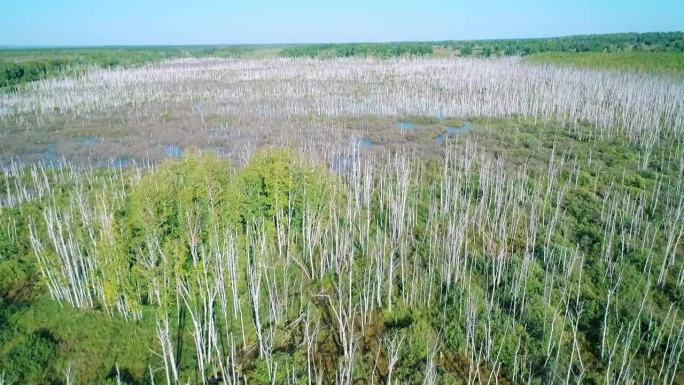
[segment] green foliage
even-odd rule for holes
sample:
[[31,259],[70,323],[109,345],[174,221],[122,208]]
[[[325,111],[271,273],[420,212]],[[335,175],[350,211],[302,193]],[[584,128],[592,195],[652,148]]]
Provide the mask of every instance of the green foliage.
[[31,254],[28,236],[27,217],[35,212],[35,205],[26,204],[22,209],[5,209],[5,213],[0,213],[0,299],[10,299],[14,301],[21,301],[32,296],[36,285],[39,281],[37,267],[34,258]]
[[600,252],[600,248],[603,238],[603,231],[600,227],[601,221],[601,205],[596,196],[590,192],[582,189],[575,189],[570,191],[566,194],[564,207],[568,213],[576,222],[573,227],[575,235],[575,240],[584,250],[592,255],[596,255]]
[[245,57],[255,53],[257,46],[173,46],[76,48],[30,49],[0,49],[0,89],[13,89],[22,84],[50,77],[59,76],[65,74],[77,74],[89,66],[94,66],[108,68],[122,66],[132,66],[165,59],[189,57]]
[[[662,285],[654,286],[666,242],[666,232],[653,230],[668,222],[668,205],[681,199],[674,187],[680,182],[679,168],[668,165],[681,142],[669,141],[655,146],[649,170],[639,171],[639,149],[622,137],[609,141],[577,141],[574,130],[548,130],[548,123],[511,118],[476,121],[482,147],[511,161],[505,167],[524,166],[520,192],[509,206],[519,214],[518,233],[502,241],[487,239],[477,226],[492,226],[485,221],[467,225],[467,250],[472,273],[459,282],[435,288],[430,304],[406,303],[407,291],[395,282],[379,282],[396,288],[392,311],[373,310],[363,326],[358,308],[354,309],[359,361],[353,375],[359,382],[372,376],[382,378],[387,375],[387,353],[377,342],[384,338],[403,338],[394,378],[400,383],[421,383],[432,349],[440,348],[434,361],[440,382],[460,383],[468,375],[471,346],[484,350],[489,335],[494,344],[490,348],[500,364],[496,379],[508,384],[515,365],[529,367],[533,383],[543,383],[568,367],[552,368],[547,361],[547,348],[564,363],[579,352],[587,371],[585,378],[601,383],[606,365],[600,353],[604,329],[608,344],[619,346],[626,338],[622,320],[637,320],[639,337],[653,341],[649,333],[657,329],[667,336],[681,324],[682,290],[675,282],[681,267],[681,244],[675,250],[675,264]],[[183,378],[199,378],[193,348],[189,316],[177,308],[177,283],[192,285],[212,268],[192,261],[204,257],[193,245],[208,245],[228,231],[236,239],[239,269],[237,301],[251,307],[246,288],[247,232],[262,224],[267,242],[263,294],[270,294],[286,274],[300,268],[292,264],[286,268],[274,245],[282,231],[292,261],[301,256],[304,215],[320,215],[320,227],[349,225],[324,216],[328,207],[348,207],[340,179],[302,159],[291,150],[273,150],[256,153],[246,166],[237,170],[215,157],[189,152],[182,159],[165,162],[124,187],[127,196],[119,203],[98,183],[75,186],[57,185],[54,201],[38,200],[0,211],[0,363],[11,378],[25,384],[46,383],[71,364],[82,383],[113,383],[113,369],[118,363],[126,383],[144,383],[148,366],[161,367],[160,358],[145,348],[156,346],[155,321],[158,314],[170,314]],[[37,279],[28,241],[27,218],[39,218],[44,207],[53,203],[63,209],[72,208],[75,191],[85,191],[86,199],[110,203],[115,210],[112,239],[104,238],[92,252],[97,256],[105,286],[106,306],[111,307],[119,298],[140,296],[141,321],[127,321],[98,309],[79,310],[57,304],[38,288],[35,296],[17,296],[18,289]],[[239,366],[250,383],[282,383],[287,377],[306,384],[306,350],[303,335],[304,313],[284,312],[282,323],[273,327],[275,369],[255,353],[256,339],[252,326],[253,316],[245,310],[244,319],[215,321],[248,325],[244,352],[238,342]],[[444,213],[429,212],[429,200],[442,198],[436,188],[445,176],[440,163],[417,162],[420,178],[410,183],[410,203],[417,205],[415,224],[402,251],[407,270],[424,270],[430,257],[444,251],[431,237],[448,229],[427,224]],[[324,374],[334,376],[341,355],[329,304],[346,296],[333,270],[310,280],[301,279],[287,297],[293,309],[311,307],[320,322],[320,340],[313,348]],[[369,273],[374,274],[369,255],[388,242],[389,208],[379,204],[377,187],[368,210],[370,238],[349,246],[351,298],[358,302]],[[621,206],[627,198],[647,202],[641,223],[621,210],[616,211],[616,229],[649,228],[653,251],[644,250],[641,239],[631,240],[618,232],[611,239],[606,232],[606,211],[617,201]],[[523,197],[543,193],[549,185],[549,160],[553,152],[558,180],[535,214],[542,218],[533,251],[527,250],[524,239],[531,216]],[[473,193],[458,204],[472,205],[486,193],[487,169],[475,166],[459,188]],[[664,336],[651,354],[638,350],[630,352],[646,372],[667,348]],[[146,286],[155,276],[169,279],[159,307],[144,302],[151,288]],[[567,309],[582,308],[577,324],[578,348],[572,346],[571,319],[560,316]],[[150,269],[142,260],[159,248],[166,257]],[[620,292],[604,322],[606,299],[612,289]],[[494,264],[504,257],[506,265],[498,281],[493,283]],[[622,277],[617,288],[606,279],[614,269]],[[656,184],[662,184],[658,203],[650,200]],[[481,361],[480,375],[487,379],[492,368]],[[548,230],[548,220],[558,214],[554,230]],[[77,228],[72,233],[83,238],[89,229]],[[483,207],[483,218],[498,208]],[[415,290],[424,290],[425,283],[416,281]],[[263,327],[270,327],[272,320],[264,318]],[[575,251],[582,257],[568,262]],[[523,280],[519,293],[511,290]],[[159,240],[158,248],[149,242],[152,238]],[[500,245],[506,256],[495,253]],[[654,268],[644,269],[648,260]]]
[[26,384],[49,383],[55,380],[54,368],[51,364],[53,358],[57,351],[60,342],[47,330],[41,329],[29,335],[25,338],[19,340],[17,344],[13,346],[5,358],[2,366],[8,370],[11,382]]
[[22,262],[16,259],[9,259],[7,260],[0,261],[0,295],[7,297],[19,287],[26,282],[28,282],[28,276],[27,269]]
[[331,185],[332,180],[323,169],[319,169],[303,166],[290,150],[277,150],[257,153],[246,167],[240,171],[239,175],[241,214],[243,225],[258,222],[262,219],[271,219],[284,214],[292,221],[292,225],[297,229],[301,226],[303,212],[306,207],[314,212],[320,212],[330,200],[332,196]]
[[576,53],[554,52],[547,52],[549,53],[536,54],[529,57],[529,62],[568,65],[586,68],[599,68],[604,69],[629,70],[647,72],[654,72],[680,75],[684,74],[684,53],[680,52],[619,52],[615,53],[601,52],[586,52]]
[[153,347],[156,341],[154,319],[154,314],[146,313],[146,320],[131,323],[119,318],[112,318],[101,312],[85,312],[62,305],[44,297],[32,301],[29,305],[15,305],[0,302],[0,373],[4,370],[9,379],[17,379],[13,384],[32,384],[63,383],[65,371],[69,366],[80,383],[104,383],[107,378],[113,379],[117,363],[121,372],[126,374],[129,383],[142,383],[148,375],[147,365],[154,362],[147,347]]
[[[681,54],[684,50],[684,32],[657,33],[628,33],[570,36],[554,38],[425,42],[363,43],[313,44],[274,46],[237,45],[233,46],[164,46],[120,47],[30,49],[0,49],[0,90],[13,90],[25,83],[66,74],[79,74],[89,66],[105,67],[132,66],[165,59],[191,57],[228,57],[233,58],[260,57],[271,53],[286,57],[335,58],[344,57],[378,57],[433,56],[433,46],[458,50],[462,56],[489,56],[532,55],[532,60],[536,61],[594,67],[623,69],[652,70],[681,74],[683,70]],[[602,54],[620,52],[620,55]]]
[[546,52],[570,52],[574,53],[587,52],[627,52],[634,51],[657,52],[684,52],[684,32],[654,32],[652,33],[626,33],[583,35],[579,35],[551,38],[513,39],[502,39],[463,41],[454,41],[434,42],[439,46],[460,50],[462,55],[466,56],[475,53],[483,56],[500,55],[528,55]]
[[51,75],[57,75],[65,69],[66,65],[65,61],[55,60],[56,61],[38,62],[24,62],[20,63],[10,62],[0,62],[0,88],[14,86],[18,84],[29,82],[42,79]]
[[433,54],[433,47],[431,43],[405,42],[398,43],[359,43],[337,44],[321,44],[299,45],[287,47],[281,50],[280,55],[286,57],[307,57],[316,58],[351,57],[378,57],[383,58],[407,56],[424,56]]
[[[171,161],[160,166],[155,173],[146,175],[132,191],[123,213],[126,217],[126,233],[129,238],[129,244],[132,249],[143,247],[145,234],[155,234],[163,240],[185,238],[193,226],[204,229],[208,223],[217,224],[221,230],[228,225],[237,223],[239,215],[238,198],[231,171],[228,166],[214,157],[199,155],[188,155],[177,161]],[[201,240],[208,240],[207,234],[201,234]]]

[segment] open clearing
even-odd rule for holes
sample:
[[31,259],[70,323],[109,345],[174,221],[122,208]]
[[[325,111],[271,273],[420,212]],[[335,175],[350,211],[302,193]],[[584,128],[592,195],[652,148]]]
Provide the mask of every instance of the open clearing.
[[182,148],[198,147],[237,159],[245,158],[250,150],[264,145],[289,143],[298,146],[305,143],[317,147],[328,145],[347,145],[353,137],[401,146],[414,144],[433,153],[438,147],[431,139],[440,134],[443,127],[414,131],[410,136],[421,140],[407,140],[405,131],[393,129],[393,123],[406,117],[417,116],[434,118],[431,124],[439,126],[440,120],[451,117],[461,118],[522,116],[557,122],[565,126],[589,125],[592,129],[584,135],[604,137],[619,135],[648,148],[663,136],[680,135],[684,125],[681,111],[684,97],[684,80],[665,76],[611,72],[533,65],[514,59],[403,59],[385,60],[363,59],[275,59],[253,60],[227,59],[193,59],[175,60],[126,69],[93,69],[76,78],[57,78],[32,83],[16,92],[0,95],[0,133],[5,144],[0,151],[3,158],[56,161],[64,156],[67,160],[105,162],[111,159],[161,159],[170,145]]

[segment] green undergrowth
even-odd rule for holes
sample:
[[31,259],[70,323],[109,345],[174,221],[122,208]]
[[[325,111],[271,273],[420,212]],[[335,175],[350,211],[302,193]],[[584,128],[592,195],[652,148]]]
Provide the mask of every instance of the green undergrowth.
[[562,65],[570,65],[582,68],[593,68],[613,70],[624,70],[675,75],[680,76],[684,75],[684,53],[680,52],[621,52],[617,53],[597,52],[582,52],[574,53],[552,52],[547,52],[530,56],[527,60],[534,63],[540,63]]
[[[268,242],[277,240],[283,218],[291,223],[293,253],[302,252],[305,213],[322,211],[330,202],[343,207],[350,202],[341,177],[314,165],[287,149],[257,153],[244,168],[236,169],[212,156],[191,153],[143,172],[138,181],[125,186],[126,196],[122,200],[112,195],[107,183],[120,183],[134,171],[101,170],[78,186],[54,172],[47,175],[52,181],[54,200],[38,199],[0,210],[0,371],[17,384],[63,383],[65,370],[71,368],[81,383],[115,383],[117,369],[126,384],[149,384],[149,367],[161,368],[155,321],[162,313],[171,315],[172,324],[187,324],[191,316],[175,307],[181,300],[174,290],[162,291],[160,306],[135,298],[135,291],[151,292],[152,271],[141,268],[140,259],[158,248],[148,241],[153,234],[166,258],[157,264],[179,281],[191,282],[203,272],[193,261],[196,251],[183,240],[196,238],[199,245],[213,242],[215,234],[234,233],[237,250],[246,250],[255,232],[263,232]],[[466,384],[471,360],[468,354],[467,314],[480,320],[474,331],[475,336],[493,335],[502,369],[495,376],[500,383],[512,383],[512,367],[522,360],[528,364],[534,385],[551,381],[556,370],[546,362],[547,341],[561,341],[571,349],[558,351],[566,359],[579,351],[588,383],[602,383],[607,365],[600,351],[607,293],[614,288],[605,283],[608,269],[603,259],[605,206],[615,194],[648,202],[642,221],[653,229],[668,221],[668,205],[677,201],[676,186],[681,183],[677,152],[683,146],[680,139],[664,141],[654,148],[648,168],[640,169],[640,148],[621,137],[603,141],[586,139],[582,129],[560,129],[550,123],[513,119],[473,119],[473,131],[446,144],[459,153],[475,142],[482,150],[482,159],[501,160],[500,166],[512,174],[521,173],[529,194],[551,173],[549,164],[556,166],[561,214],[554,232],[541,234],[527,273],[525,308],[517,308],[518,298],[506,290],[490,305],[488,269],[499,245],[474,231],[466,241],[473,263],[473,276],[463,285],[436,289],[444,298],[427,306],[409,306],[400,299],[374,314],[358,341],[355,383],[363,383],[370,376],[388,379],[387,355],[379,350],[380,337],[401,334],[405,338],[394,379],[404,383],[422,383],[427,358],[437,346],[442,350],[434,358],[435,371],[443,383]],[[94,248],[108,262],[102,264],[105,299],[92,309],[81,310],[51,300],[30,245],[29,224],[34,220],[39,237],[46,238],[46,227],[39,222],[46,206],[68,207],[78,193],[100,202],[109,202],[114,208],[112,238]],[[655,233],[652,256],[636,243],[619,250],[620,298],[609,321],[609,341],[623,339],[620,319],[637,319],[646,336],[650,325],[664,324],[673,310],[684,311],[684,293],[673,270],[660,285],[655,285],[657,271],[643,273],[645,261],[650,257],[658,267],[667,241],[663,233]],[[421,175],[410,184],[418,213],[408,252],[415,267],[426,266],[430,254],[429,201],[443,175],[442,161],[415,161],[412,171]],[[567,303],[582,302],[582,316],[577,320],[578,348],[573,347],[568,335],[548,328],[549,322],[561,309],[561,291],[552,291],[550,307],[544,302],[548,276],[577,296]],[[318,293],[335,293],[336,275],[330,273],[302,284],[300,292],[289,299],[305,308],[310,305],[325,325],[335,325],[332,313]],[[301,369],[291,374],[305,384],[306,351],[302,349],[301,329],[289,334],[278,328],[273,360],[280,365]],[[200,384],[190,327],[184,326],[174,338],[181,375]],[[251,383],[283,383],[285,372],[271,379],[266,361],[247,350],[238,353],[242,372]],[[332,383],[341,355],[332,326],[327,326],[317,346],[321,369]],[[583,254],[584,275],[555,273],[542,261],[545,256],[567,252]],[[374,235],[380,239],[391,231],[390,208],[378,206],[379,198],[374,196],[371,217]],[[644,374],[658,373],[658,357],[666,350],[662,340],[651,357],[641,350],[633,352]],[[513,268],[524,265],[525,240],[521,232],[505,246]],[[360,285],[367,270],[369,251],[354,243],[354,285]],[[482,193],[483,170],[475,167],[467,178],[476,200]],[[126,320],[111,310],[123,297],[128,308],[140,312],[140,320]],[[285,271],[274,247],[269,246],[267,261],[275,277]],[[249,309],[247,276],[239,277],[238,302]],[[255,250],[239,251],[239,263],[244,266],[257,257]],[[555,200],[550,200],[536,213],[547,218],[553,215]],[[501,286],[512,287],[519,277],[503,273]],[[321,226],[332,226],[337,219],[321,213]],[[285,314],[285,325],[294,324],[299,313]],[[478,371],[480,376],[495,375],[485,363]],[[628,229],[633,219],[620,217],[618,224]],[[651,196],[658,183],[662,187],[657,203]],[[249,347],[257,343],[253,330],[246,337]],[[77,237],[88,238],[86,228],[73,230]],[[672,379],[675,384],[684,383],[681,373]],[[675,252],[679,261],[683,257],[681,243]],[[643,300],[647,311],[638,313]],[[553,326],[563,327],[560,318]]]

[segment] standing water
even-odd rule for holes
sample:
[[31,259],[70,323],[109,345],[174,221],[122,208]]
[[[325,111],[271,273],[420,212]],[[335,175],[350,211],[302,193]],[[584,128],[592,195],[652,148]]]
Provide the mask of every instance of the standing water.
[[180,158],[183,154],[183,149],[180,147],[176,145],[172,144],[173,145],[167,145],[165,149],[165,152],[167,156],[174,158]]
[[396,121],[394,124],[394,126],[404,132],[408,132],[412,131],[416,129],[416,125],[415,124],[410,122]]
[[458,135],[467,134],[472,128],[472,124],[469,122],[465,122],[463,126],[459,127],[447,127],[443,133],[435,137],[436,142],[440,143],[444,142],[447,138],[452,137]]

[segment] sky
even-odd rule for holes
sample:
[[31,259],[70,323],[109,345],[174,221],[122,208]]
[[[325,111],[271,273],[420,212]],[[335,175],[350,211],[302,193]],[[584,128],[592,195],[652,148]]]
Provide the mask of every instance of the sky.
[[594,33],[668,31],[684,31],[684,0],[413,0],[248,0],[0,0],[0,46],[159,45],[190,44],[245,44],[447,40],[542,37]]

